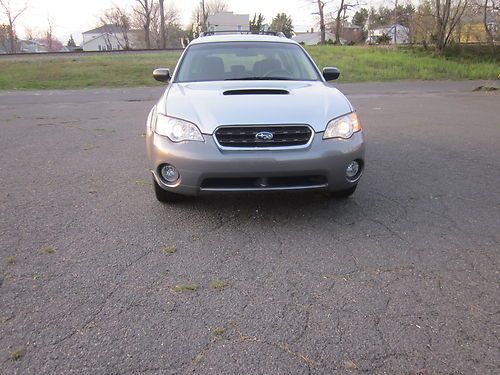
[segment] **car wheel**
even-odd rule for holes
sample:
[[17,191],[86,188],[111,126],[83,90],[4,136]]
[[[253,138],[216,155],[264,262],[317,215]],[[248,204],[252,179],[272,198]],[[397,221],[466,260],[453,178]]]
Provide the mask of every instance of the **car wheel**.
[[163,203],[170,203],[177,202],[183,199],[185,197],[182,195],[178,194],[167,191],[159,186],[159,185],[153,177],[153,182],[155,194],[157,200]]
[[347,198],[356,192],[357,184],[347,189],[333,192],[330,195],[335,198]]

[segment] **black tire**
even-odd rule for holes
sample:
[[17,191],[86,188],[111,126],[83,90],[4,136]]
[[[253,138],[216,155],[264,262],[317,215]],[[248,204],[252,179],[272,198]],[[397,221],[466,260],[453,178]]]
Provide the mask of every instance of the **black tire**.
[[355,190],[356,192],[357,184],[347,189],[333,192],[331,194],[332,197],[337,198],[347,198],[354,194]]
[[170,192],[160,187],[159,185],[153,177],[153,182],[155,194],[157,200],[163,203],[170,203],[177,202],[183,199],[185,197],[182,195]]

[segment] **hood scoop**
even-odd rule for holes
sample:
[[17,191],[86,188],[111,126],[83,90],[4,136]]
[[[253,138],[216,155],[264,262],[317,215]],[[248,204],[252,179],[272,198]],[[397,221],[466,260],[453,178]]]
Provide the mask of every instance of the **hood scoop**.
[[286,95],[290,94],[289,91],[282,89],[268,89],[262,88],[264,89],[237,89],[227,90],[223,92],[223,95]]

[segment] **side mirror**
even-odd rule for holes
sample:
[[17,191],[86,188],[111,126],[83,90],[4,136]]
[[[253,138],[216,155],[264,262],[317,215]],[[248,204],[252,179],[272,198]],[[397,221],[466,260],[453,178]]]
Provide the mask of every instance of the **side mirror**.
[[171,78],[169,69],[167,68],[158,68],[153,71],[153,76],[156,81],[164,82],[168,82],[170,79]]
[[340,71],[337,68],[333,67],[325,67],[323,70],[323,76],[327,82],[328,81],[329,81],[338,79],[340,75]]

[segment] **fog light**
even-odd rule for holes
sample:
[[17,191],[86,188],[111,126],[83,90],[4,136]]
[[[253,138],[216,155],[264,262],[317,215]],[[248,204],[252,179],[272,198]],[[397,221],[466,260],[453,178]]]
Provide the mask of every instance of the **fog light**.
[[360,166],[358,162],[356,161],[352,161],[348,166],[346,170],[346,174],[347,178],[351,179],[355,177],[358,173],[360,169]]
[[179,178],[179,173],[177,169],[174,166],[166,164],[161,169],[161,173],[162,177],[165,181],[169,183],[173,183],[177,181]]

